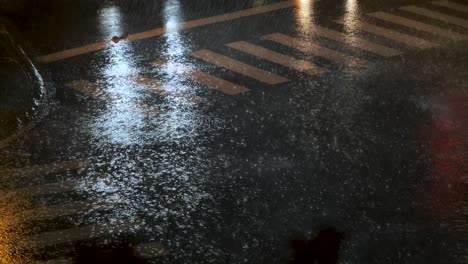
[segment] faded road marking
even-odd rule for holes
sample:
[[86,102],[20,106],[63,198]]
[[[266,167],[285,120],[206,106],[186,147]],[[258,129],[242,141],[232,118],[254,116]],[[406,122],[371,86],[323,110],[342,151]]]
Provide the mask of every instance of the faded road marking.
[[28,236],[20,241],[19,245],[23,245],[27,247],[32,247],[41,248],[53,246],[80,241],[97,238],[111,234],[116,235],[114,234],[125,233],[131,231],[134,226],[127,223],[122,224],[105,225],[92,225],[54,231],[46,232]]
[[343,64],[347,64],[353,61],[363,65],[367,62],[367,61],[350,56],[343,53],[320,46],[309,41],[302,40],[300,39],[279,33],[272,34],[263,36],[263,39],[270,40],[289,47],[294,48],[302,52],[306,53],[338,63]]
[[[135,246],[134,248],[135,254],[146,259],[153,259],[169,255],[171,253],[164,246],[161,242],[149,242],[147,243],[143,243]],[[33,264],[72,264],[76,262],[74,258],[70,257],[71,258],[65,258],[55,259],[44,261],[37,261]]]
[[468,28],[468,20],[463,19],[461,18],[448,15],[439,12],[433,11],[415,6],[404,6],[399,9],[409,12],[423,16],[437,20],[444,22],[449,23],[460,26],[466,28]]
[[16,195],[24,197],[30,197],[60,193],[74,191],[83,182],[78,180],[71,180],[69,181],[52,183],[21,188],[8,191],[3,194],[8,195]]
[[399,16],[384,12],[376,12],[367,14],[368,16],[389,22],[400,25],[417,30],[444,37],[457,41],[463,40],[468,38],[468,36],[459,33],[453,32],[451,30],[423,23],[415,20],[409,19]]
[[289,68],[312,75],[318,75],[324,73],[326,70],[323,69],[314,64],[307,61],[296,59],[292,57],[267,49],[244,41],[241,41],[227,44],[227,46],[241,51],[258,57]]
[[107,92],[102,89],[101,89],[99,85],[95,83],[92,83],[86,80],[79,80],[66,84],[66,86],[75,91],[85,96],[90,97],[94,99],[98,99],[107,101],[111,99],[110,98]]
[[288,79],[275,74],[255,67],[217,53],[207,50],[202,50],[192,53],[193,56],[200,59],[216,65],[230,70],[252,78],[271,85],[287,82]]
[[[394,41],[408,45],[408,46],[423,49],[439,46],[438,44],[419,38],[393,30],[385,28],[361,21],[356,21],[357,29],[376,35],[381,36]],[[336,20],[334,21],[340,24],[345,24],[344,20]]]
[[28,178],[37,177],[55,173],[74,171],[87,168],[91,165],[91,162],[87,160],[74,160],[70,161],[55,162],[50,164],[40,165],[36,165],[20,168],[16,168],[0,170],[0,176],[19,178],[17,177]]
[[[207,101],[206,99],[193,94],[186,93],[180,92],[173,92],[169,90],[166,90],[161,82],[146,76],[138,74],[139,75],[132,76],[131,79],[140,85],[150,88],[152,93],[153,93],[165,98],[171,96],[175,98],[181,98],[186,101],[192,104],[197,104],[204,103]],[[160,64],[150,63],[150,65],[156,65],[160,66]]]
[[349,36],[339,32],[318,26],[314,26],[313,33],[322,37],[330,39],[335,41],[344,43],[350,46],[358,48],[381,56],[388,57],[397,56],[403,53],[398,50],[381,45],[374,43],[368,41],[354,36]]
[[448,8],[454,10],[462,12],[468,13],[468,6],[462,5],[457,3],[446,1],[433,1],[432,4]]
[[235,95],[246,92],[250,91],[249,89],[237,84],[227,81],[206,73],[197,71],[187,74],[187,78],[206,86],[220,91],[226,94],[231,95]]

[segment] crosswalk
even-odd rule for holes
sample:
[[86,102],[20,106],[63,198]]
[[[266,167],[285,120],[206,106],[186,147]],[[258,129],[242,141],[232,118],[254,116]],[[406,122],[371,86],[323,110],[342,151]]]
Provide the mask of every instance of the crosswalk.
[[467,39],[468,35],[464,35],[453,31],[452,30],[436,26],[424,23],[411,19],[389,13],[379,11],[379,12],[368,13],[367,15],[371,17],[402,26],[434,35],[445,38],[455,41],[459,41]]
[[[150,243],[145,243],[137,245],[134,248],[135,254],[140,257],[142,257],[148,259],[153,259],[162,256],[169,255],[169,253],[165,247],[159,242],[148,242]],[[33,263],[35,264],[72,264],[76,261],[72,258],[58,258],[60,259],[56,259],[44,261],[37,261]]]
[[403,54],[402,52],[393,48],[390,48],[383,45],[377,44],[355,36],[350,36],[343,33],[318,26],[314,26],[313,33],[321,37],[322,37],[349,45],[349,46],[360,49],[385,57],[391,57]]
[[432,4],[444,7],[457,11],[468,13],[468,6],[466,6],[452,2],[446,1],[433,1]]
[[405,6],[400,8],[402,10],[413,13],[418,15],[427,17],[433,19],[448,23],[449,23],[460,26],[466,28],[468,28],[468,20],[467,20],[442,13],[415,6]]
[[[94,210],[114,210],[123,206],[123,204],[92,200],[74,201],[65,204],[51,205],[44,205],[20,209],[15,207],[11,211],[7,210],[9,201],[19,200],[26,201],[34,201],[36,197],[71,192],[80,192],[83,185],[88,185],[99,179],[90,179],[86,182],[78,176],[83,172],[94,167],[94,163],[88,159],[80,159],[78,160],[60,161],[47,164],[27,166],[20,168],[10,168],[0,170],[0,175],[5,179],[15,179],[23,182],[23,187],[11,187],[0,189],[1,207],[0,222],[7,222],[11,219],[20,219],[22,223],[45,221],[50,221],[62,217],[69,217],[82,216]],[[43,231],[37,233],[22,235],[15,234],[9,235],[2,232],[9,232],[2,229],[0,235],[4,238],[0,242],[0,251],[10,245],[14,245],[24,250],[32,249],[41,251],[51,247],[70,248],[74,243],[135,232],[138,225],[126,222],[112,223],[95,224]],[[149,242],[136,245],[135,250],[140,256],[150,259],[160,257],[169,254],[168,250],[159,242]],[[40,264],[51,263],[74,263],[73,258],[66,257],[49,260],[38,260],[34,263]],[[58,176],[66,174],[65,180],[43,183],[42,179],[52,174]],[[51,177],[59,179],[64,177]],[[9,252],[0,252],[2,254],[6,254]],[[47,181],[51,180],[50,176]]]
[[[162,98],[177,98],[194,105],[206,102],[206,99],[203,98],[196,95],[182,92],[176,92],[165,89],[161,82],[141,74],[125,76],[123,79],[151,94],[156,95]],[[106,102],[110,102],[121,97],[118,93],[112,95],[106,90],[104,85],[99,85],[86,80],[78,80],[66,84],[66,87],[78,94],[85,97]],[[152,112],[154,113],[160,111],[156,107],[132,100],[132,105],[146,112]],[[156,67],[164,64],[166,62],[158,61],[150,64]]]
[[312,43],[308,41],[297,38],[292,37],[281,33],[276,33],[272,34],[263,36],[263,39],[275,42],[303,52],[340,64],[346,64],[354,62],[355,63],[361,65],[368,63],[365,59],[362,59],[345,54],[338,51],[334,50]]
[[325,70],[307,61],[293,58],[283,54],[258,46],[242,41],[227,44],[227,46],[241,51],[258,57],[262,59],[267,60],[280,65],[293,69],[297,71],[306,73],[310,75],[317,75],[321,74],[325,72]]
[[80,94],[87,97],[94,98],[105,98],[105,100],[108,100],[108,94],[104,91],[100,89],[99,85],[93,83],[86,80],[76,80],[78,81],[71,82],[66,84],[67,88],[71,89]]
[[222,79],[206,73],[199,71],[190,72],[187,76],[190,79],[198,83],[206,85],[214,89],[222,92],[229,95],[235,95],[246,92],[250,91],[249,89],[242,86]]
[[[458,17],[415,6],[404,6],[399,9],[425,16],[426,20],[409,18],[393,12],[378,11],[366,14],[369,19],[362,18],[353,25],[354,29],[392,41],[400,46],[389,46],[373,42],[362,37],[317,25],[313,26],[312,34],[317,37],[325,39],[384,58],[399,56],[414,49],[422,50],[440,47],[443,40],[459,41],[466,40],[468,35],[462,31],[447,27],[437,26],[427,19],[443,21],[453,25],[465,27],[467,21]],[[204,49],[193,52],[192,56],[206,63],[222,68],[267,85],[278,85],[290,81],[288,76],[281,76],[269,69],[262,68],[260,61],[268,61],[296,72],[303,73],[313,77],[328,73],[329,69],[317,65],[313,62],[291,56],[263,46],[263,42],[259,44],[243,40],[225,44],[226,46],[237,51],[251,56],[259,62],[255,66],[234,58],[231,54],[222,54],[208,49]],[[302,38],[278,32],[261,36],[261,41],[273,42],[309,55],[329,61],[333,63],[349,67],[364,67],[373,63],[364,55],[332,49],[321,44],[319,40]],[[241,84],[231,82],[206,72],[198,71],[187,74],[187,78],[208,87],[229,95],[236,95],[253,90]],[[468,6],[446,1],[435,1],[430,4],[466,13]],[[442,40],[430,39],[423,35],[405,33],[408,29],[430,34]],[[346,26],[344,20],[337,19],[333,22]],[[392,24],[394,26],[383,26],[378,23],[380,21]]]
[[[463,41],[468,39],[468,20],[459,15],[468,12],[468,6],[448,1],[430,1],[423,7],[411,5],[401,7],[394,11],[380,11],[368,13],[358,21],[353,29],[366,34],[360,35],[342,30],[315,25],[309,37],[301,37],[281,32],[269,33],[254,39],[244,39],[224,44],[223,48],[215,50],[209,47],[191,52],[189,56],[197,63],[225,70],[235,77],[228,80],[221,74],[209,73],[198,66],[183,75],[186,80],[228,95],[235,96],[256,90],[242,81],[248,79],[250,83],[257,83],[268,86],[278,86],[290,82],[294,78],[293,74],[302,74],[311,79],[334,71],[333,66],[356,67],[365,67],[371,64],[375,58],[390,59],[415,50],[426,50],[440,47],[447,41]],[[31,201],[39,197],[74,192],[83,192],[83,186],[93,184],[69,175],[75,175],[95,166],[89,159],[54,162],[47,164],[0,170],[0,174],[5,181],[11,180],[29,183],[19,187],[10,187],[0,190],[0,198],[17,197]],[[108,223],[72,227],[27,235],[15,241],[0,241],[0,245],[4,243],[14,243],[25,247],[46,248],[99,238],[114,234],[132,232],[134,225],[127,223],[112,224]],[[26,222],[35,221],[48,221],[63,217],[72,217],[85,214],[93,209],[108,210],[119,208],[121,204],[101,204],[97,201],[84,200],[55,205],[43,205],[18,211],[16,215]],[[194,103],[205,102],[204,98],[186,93],[165,90],[162,82],[143,74],[127,76],[128,80],[145,89],[150,93],[164,98],[172,96]],[[102,100],[111,100],[108,92],[101,86],[87,80],[77,80],[67,85],[70,89],[86,97]],[[136,246],[136,251],[149,259],[169,254],[168,250],[159,242],[147,242]],[[36,264],[73,263],[73,258],[65,257],[45,261],[39,259]],[[42,178],[53,174],[68,175],[52,182]],[[165,59],[149,63],[150,67],[158,68],[166,64]],[[291,69],[288,73],[269,68],[271,65]],[[375,41],[368,36],[373,36],[389,41],[384,44]],[[138,106],[149,111],[156,111],[152,106],[143,104]],[[338,26],[346,26],[343,20],[334,20]],[[328,64],[318,64],[315,58],[328,62]],[[335,46],[322,43],[324,39]],[[242,54],[241,58],[237,58],[234,54]],[[251,58],[246,63],[245,57]],[[308,56],[298,56],[303,53]]]
[[283,83],[288,81],[288,79],[268,71],[264,70],[258,68],[239,61],[212,51],[206,50],[202,50],[192,53],[192,56],[205,61],[227,69],[267,84],[272,85]]
[[[397,45],[380,44],[354,34],[355,32],[348,33],[316,25],[312,27],[311,33],[319,39],[302,38],[285,34],[280,32],[264,35],[259,40],[272,42],[333,63],[350,67],[363,67],[373,63],[366,53],[383,58],[390,58],[402,55],[414,49],[422,50],[440,47],[446,40],[457,41],[467,40],[468,35],[459,29],[455,29],[450,26],[453,25],[466,28],[468,21],[455,15],[442,13],[443,11],[433,11],[425,8],[414,6],[402,6],[400,10],[419,15],[421,19],[410,18],[398,13],[381,11],[368,13],[366,18],[354,22],[353,29],[386,39]],[[328,68],[316,65],[313,61],[304,60],[263,46],[263,42],[259,44],[244,40],[225,44],[229,48],[248,55],[260,62],[266,61],[313,77],[331,72]],[[201,49],[191,54],[194,58],[214,66],[222,68],[267,85],[278,85],[290,81],[288,76],[281,76],[261,66],[261,62],[255,66],[235,58],[230,54],[223,54],[207,49]],[[229,95],[237,95],[252,89],[241,84],[231,82],[208,73],[196,72],[188,77],[207,87],[218,90]],[[462,12],[467,12],[468,6],[446,1],[434,1],[429,3],[436,7],[441,7]],[[356,53],[332,49],[321,44],[320,38],[332,41],[346,47],[359,50],[365,52]],[[447,23],[447,27],[433,25],[433,21],[442,21]],[[344,20],[337,19],[335,23],[346,26]],[[419,35],[407,32],[410,30],[424,33]],[[381,25],[378,21],[388,23],[391,25]],[[426,33],[434,36],[434,38],[427,38]]]
[[[422,7],[413,5],[399,7],[395,10],[390,12],[385,11],[369,12],[362,17],[353,21],[352,32],[348,32],[346,23],[344,19],[336,19],[332,21],[342,26],[344,30],[339,30],[319,25],[311,25],[311,37],[298,37],[279,32],[263,35],[257,39],[241,40],[225,44],[226,48],[222,51],[215,51],[209,48],[205,48],[191,52],[190,56],[198,63],[209,65],[222,69],[231,73],[236,78],[227,80],[218,74],[199,70],[198,64],[188,72],[184,73],[182,77],[199,85],[230,95],[238,95],[255,89],[241,82],[248,79],[247,83],[257,82],[262,85],[275,86],[290,82],[295,77],[269,67],[276,65],[281,68],[286,68],[299,74],[304,74],[312,78],[333,72],[331,68],[335,65],[347,67],[366,67],[372,64],[376,58],[388,59],[403,55],[414,50],[425,50],[439,47],[448,40],[453,41],[462,41],[468,39],[468,20],[460,17],[459,13],[468,13],[468,6],[453,2],[445,1],[431,1]],[[133,79],[139,84],[147,87],[160,96],[167,96],[167,91],[161,88],[161,83],[147,76],[139,75]],[[80,81],[70,85],[75,91],[92,96],[99,95],[100,89],[87,82]],[[198,96],[192,97],[177,93],[178,97],[184,98],[188,101],[202,102],[207,100]],[[163,59],[151,62],[148,65],[155,68],[161,67],[168,62]],[[272,49],[270,43],[289,48],[288,52]],[[368,38],[371,36],[388,40],[384,44]],[[235,58],[237,54],[247,55],[250,59],[249,63],[243,59]],[[316,64],[315,58],[330,62],[325,66]],[[333,48],[324,44],[323,39],[336,44]],[[298,57],[297,53],[290,55],[290,51],[298,51],[306,56]],[[439,25],[442,21],[447,25]],[[455,11],[459,14],[449,13]],[[365,33],[361,37],[360,32]]]
[[[378,26],[368,23],[360,21],[356,21],[359,30],[363,31],[389,39],[394,41],[399,42],[411,47],[422,49],[431,48],[439,46],[438,44],[419,38],[403,33],[390,29]],[[340,24],[345,24],[345,20],[336,20],[336,22]]]
[[6,169],[0,170],[0,176],[8,178],[31,178],[38,177],[49,174],[80,170],[86,168],[90,165],[90,161],[86,160],[72,160],[68,161],[56,162],[44,165],[36,165],[24,167],[20,169]]
[[[192,94],[180,92],[175,92],[169,91],[163,88],[163,84],[156,80],[140,74],[128,77],[138,84],[147,88],[149,88],[152,93],[165,98],[170,96],[182,99],[192,104],[197,104],[202,103],[207,101],[203,98]],[[153,62],[152,65],[156,65],[158,66],[164,64],[164,62]]]

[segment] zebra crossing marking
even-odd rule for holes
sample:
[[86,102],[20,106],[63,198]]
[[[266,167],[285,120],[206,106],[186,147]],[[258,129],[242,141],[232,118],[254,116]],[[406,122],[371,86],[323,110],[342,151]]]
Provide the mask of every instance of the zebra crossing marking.
[[339,42],[344,43],[350,46],[354,47],[385,57],[391,57],[403,54],[401,51],[378,44],[353,36],[349,36],[344,34],[340,32],[318,26],[314,26],[314,27],[312,32],[317,35],[326,38]]
[[90,225],[81,227],[77,227],[66,229],[52,231],[40,233],[28,236],[20,240],[18,244],[26,247],[43,248],[64,244],[76,242],[90,239],[102,237],[111,234],[115,234],[124,233],[129,230],[132,230],[135,226],[128,223],[122,223],[111,225],[107,224],[97,225]]
[[[163,88],[163,84],[161,82],[143,75],[137,74],[139,75],[132,76],[132,79],[140,85],[150,88],[152,93],[153,93],[165,98],[171,96],[175,98],[181,98],[190,103],[195,105],[208,102],[205,98],[192,94],[181,92],[172,92]],[[149,110],[154,107],[149,106],[141,103],[136,105],[143,108],[141,109],[145,110]],[[160,64],[154,62],[149,64],[157,67],[163,65],[164,63]]]
[[34,165],[21,168],[9,168],[0,170],[0,175],[7,177],[22,178],[31,178],[51,174],[64,172],[75,171],[79,171],[87,168],[91,166],[92,162],[85,159],[79,160],[61,161],[48,164],[38,165]]
[[442,13],[419,7],[415,6],[404,6],[399,9],[409,12],[423,16],[433,19],[441,21],[446,23],[450,23],[456,25],[466,28],[468,28],[468,20],[467,20],[457,17],[452,16]]
[[462,12],[468,13],[468,6],[467,6],[460,4],[452,2],[446,1],[434,1],[429,3],[440,6],[454,10]]
[[260,69],[250,65],[231,58],[208,50],[204,49],[192,53],[193,56],[197,58],[216,65],[230,70],[257,80],[268,84],[273,85],[283,83],[288,81],[288,79],[270,72]]
[[[368,23],[361,21],[356,21],[357,29],[363,31],[376,35],[381,36],[394,41],[405,44],[411,47],[422,49],[431,48],[435,47],[440,45],[435,43],[419,38],[406,34],[393,30],[385,28]],[[335,22],[341,24],[345,24],[345,20],[335,20]]]
[[263,39],[275,42],[298,50],[305,53],[311,54],[318,57],[322,58],[341,64],[348,64],[352,62],[362,65],[369,63],[365,60],[350,56],[343,53],[320,46],[309,41],[302,40],[298,38],[293,37],[280,33],[273,33],[262,37]]
[[[165,256],[170,255],[169,250],[160,242],[148,242],[139,244],[134,247],[134,251],[136,255],[146,259],[153,259]],[[71,258],[64,258],[54,259],[43,261],[35,261],[34,264],[72,264],[76,262],[74,258],[70,257]]]
[[39,207],[41,208],[36,208],[21,212],[20,214],[22,218],[30,221],[33,220],[44,220],[57,218],[65,216],[77,215],[78,214],[83,214],[92,209],[93,205],[88,202],[77,202],[75,203],[62,205]]
[[374,18],[382,20],[388,22],[400,25],[420,31],[421,31],[435,35],[441,36],[455,41],[459,41],[463,40],[468,39],[468,36],[463,34],[451,31],[447,29],[432,25],[431,25],[414,20],[406,18],[385,12],[380,11],[378,12],[368,13],[367,15]]
[[103,90],[100,86],[94,83],[92,83],[86,80],[78,80],[70,83],[66,84],[67,87],[84,96],[90,97],[94,99],[103,99],[107,101],[110,98],[107,92]]
[[7,192],[3,194],[17,195],[23,197],[32,197],[45,195],[49,195],[59,193],[70,192],[76,190],[79,185],[82,184],[82,181],[76,180],[69,180],[64,182],[57,182],[46,184],[31,186],[7,191]]
[[198,71],[194,71],[186,75],[187,78],[192,80],[201,84],[220,91],[226,94],[231,95],[235,95],[246,92],[251,90],[240,85],[224,80],[204,72]]
[[[235,95],[246,92],[251,90],[245,87],[214,76],[210,74],[200,71],[191,71],[183,75],[185,78],[206,86],[216,90],[218,90],[228,95]],[[149,65],[159,68],[167,64],[167,60],[163,59],[158,61],[150,62]]]
[[272,62],[310,75],[318,75],[324,73],[326,70],[323,69],[314,64],[304,60],[300,60],[265,48],[243,41],[237,41],[239,42],[228,43],[227,46],[241,51]]

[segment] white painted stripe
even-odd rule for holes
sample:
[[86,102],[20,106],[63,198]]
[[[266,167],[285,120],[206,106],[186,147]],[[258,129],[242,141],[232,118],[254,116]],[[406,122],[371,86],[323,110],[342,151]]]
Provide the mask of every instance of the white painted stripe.
[[285,78],[275,74],[252,66],[231,58],[225,56],[208,50],[200,50],[191,54],[195,57],[216,65],[222,67],[249,77],[271,85],[287,82],[288,80]]
[[134,226],[127,223],[122,224],[92,225],[48,232],[41,233],[25,237],[24,239],[20,240],[18,244],[26,247],[41,248],[54,246],[62,244],[71,243],[101,237],[112,234],[117,234],[131,232]]
[[160,67],[166,64],[167,64],[168,61],[165,59],[161,60],[159,60],[151,62],[149,64],[155,67]]
[[429,33],[435,35],[440,36],[451,39],[457,41],[463,40],[468,38],[468,36],[459,33],[453,32],[448,29],[446,29],[439,27],[423,23],[415,20],[409,19],[399,16],[384,12],[376,12],[367,14],[368,16],[379,19],[385,21],[400,25],[417,30]]
[[306,41],[279,33],[272,34],[263,36],[263,40],[264,39],[276,42],[289,47],[294,48],[302,52],[311,54],[318,57],[322,58],[342,64],[352,64],[352,62],[363,65],[368,62],[367,61],[350,56],[343,53],[320,46],[313,43],[309,41]]
[[187,78],[206,86],[220,91],[226,94],[231,95],[235,95],[246,92],[250,91],[249,89],[237,84],[227,81],[206,73],[198,71],[187,74]]
[[48,63],[73,57],[93,52],[107,48],[110,44],[109,42],[98,42],[96,43],[90,44],[83,46],[75,48],[68,49],[63,51],[53,53],[37,57],[36,57],[35,61],[42,63]]
[[[94,207],[88,202],[75,202],[77,203],[54,206],[38,208],[33,209],[22,212],[21,215],[26,221],[30,221],[34,220],[38,221],[57,218],[59,217],[75,215],[79,214],[83,214],[92,209]],[[98,208],[108,208],[111,206],[104,207],[102,206]]]
[[[170,92],[163,87],[162,83],[158,81],[143,75],[136,75],[131,77],[132,80],[139,84],[150,88],[152,93],[156,94],[163,97],[173,96],[175,98],[181,98],[188,102],[192,104],[196,104],[205,103],[207,100],[204,98],[192,94],[175,92]],[[150,65],[157,65],[154,67],[159,67],[160,65],[156,63],[150,63]]]
[[[158,28],[143,32],[132,34],[127,37],[127,40],[138,40],[158,36],[170,32],[185,30],[217,23],[233,20],[241,18],[270,12],[283,9],[290,8],[295,6],[295,1],[292,0],[288,1],[284,1],[277,3],[252,8],[234,12],[216,16],[189,21],[180,23],[173,27],[176,29]],[[100,42],[66,50],[45,55],[36,58],[37,61],[43,63],[48,63],[84,54],[93,52],[104,49],[111,43],[104,41],[106,42]]]
[[[161,242],[151,242],[147,243],[140,244],[135,246],[134,250],[136,255],[146,259],[152,259],[169,255],[171,253],[164,246]],[[72,257],[66,258],[55,259],[44,261],[37,261],[33,264],[71,264],[75,263],[75,259]]]
[[183,93],[173,93],[172,96],[177,99],[177,98],[181,98],[187,102],[193,105],[195,105],[208,102],[207,101],[207,99],[193,94]]
[[162,111],[159,107],[158,105],[150,105],[143,102],[135,102],[132,104],[134,104],[136,108],[140,109],[144,112],[148,114],[152,114],[159,113]]
[[402,9],[402,10],[416,14],[427,17],[437,20],[456,25],[466,28],[468,28],[468,20],[463,19],[461,18],[448,15],[439,12],[433,11],[415,6],[405,6],[399,8]]
[[342,33],[332,30],[318,26],[314,26],[312,32],[322,37],[330,39],[335,41],[344,43],[357,48],[382,56],[386,57],[390,57],[400,55],[403,53],[398,50],[381,45],[374,43],[368,41],[354,36],[348,36]]
[[139,74],[135,75],[129,76],[129,79],[135,82],[140,85],[145,86],[151,89],[152,92],[161,96],[167,96],[168,92],[165,90],[160,82],[152,78]]
[[444,7],[458,11],[468,13],[468,6],[467,6],[460,4],[452,2],[446,1],[433,1],[432,4]]
[[[237,84],[227,81],[206,73],[198,71],[192,71],[185,74],[186,78],[216,90],[218,90],[229,95],[237,95],[237,94],[250,91],[249,89]],[[159,61],[155,61],[149,64],[155,67],[160,67],[164,66],[167,62],[166,60],[161,60]]]
[[30,178],[48,175],[49,174],[80,170],[91,166],[93,164],[87,160],[73,160],[69,161],[56,162],[48,164],[42,165],[37,165],[20,168],[12,168],[0,170],[0,175],[3,177],[12,177],[16,178],[21,177],[26,178]]
[[83,182],[77,181],[72,180],[70,181],[60,182],[34,186],[17,189],[9,191],[10,194],[12,194],[24,197],[31,197],[43,195],[47,195],[65,192],[68,192],[76,190],[78,186]]
[[305,73],[312,75],[318,75],[324,73],[326,70],[323,69],[314,64],[307,61],[296,59],[292,57],[267,49],[244,41],[239,41],[233,43],[227,44],[227,46],[258,57],[262,59],[267,60],[280,65]]
[[[354,25],[356,25],[359,30],[371,33],[380,36],[408,45],[408,46],[423,49],[435,47],[440,45],[426,40],[409,35],[393,30],[381,27],[375,25],[360,21],[353,21]],[[335,20],[335,22],[345,25],[346,24],[344,20]]]
[[95,83],[92,83],[86,80],[79,80],[66,84],[67,87],[85,96],[90,97],[95,99],[108,100],[110,99],[109,95],[104,90],[100,88],[100,86]]

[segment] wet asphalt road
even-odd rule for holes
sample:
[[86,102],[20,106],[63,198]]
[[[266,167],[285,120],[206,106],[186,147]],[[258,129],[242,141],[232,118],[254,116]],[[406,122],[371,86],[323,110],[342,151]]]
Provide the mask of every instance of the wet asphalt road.
[[[31,263],[48,260],[70,262],[78,242],[108,244],[130,241],[144,257],[155,263],[287,263],[290,256],[289,242],[293,239],[309,238],[324,227],[332,226],[346,235],[338,258],[340,263],[468,263],[468,196],[466,167],[468,63],[468,6],[443,6],[424,1],[237,1],[188,1],[166,0],[153,3],[135,1],[39,6],[12,17],[28,53],[35,57],[48,91],[42,115],[31,130],[22,131],[16,143],[0,151],[0,213],[0,263]],[[410,4],[450,16],[437,19],[404,7]],[[103,47],[90,51],[82,46],[102,42]],[[162,27],[168,31],[157,34],[150,30]],[[395,15],[411,20],[398,24]],[[393,14],[388,21],[377,11]],[[363,26],[362,21],[380,27],[372,32],[372,26]],[[255,15],[241,10],[260,10]],[[205,24],[192,22],[205,17]],[[235,19],[228,14],[241,14]]]

